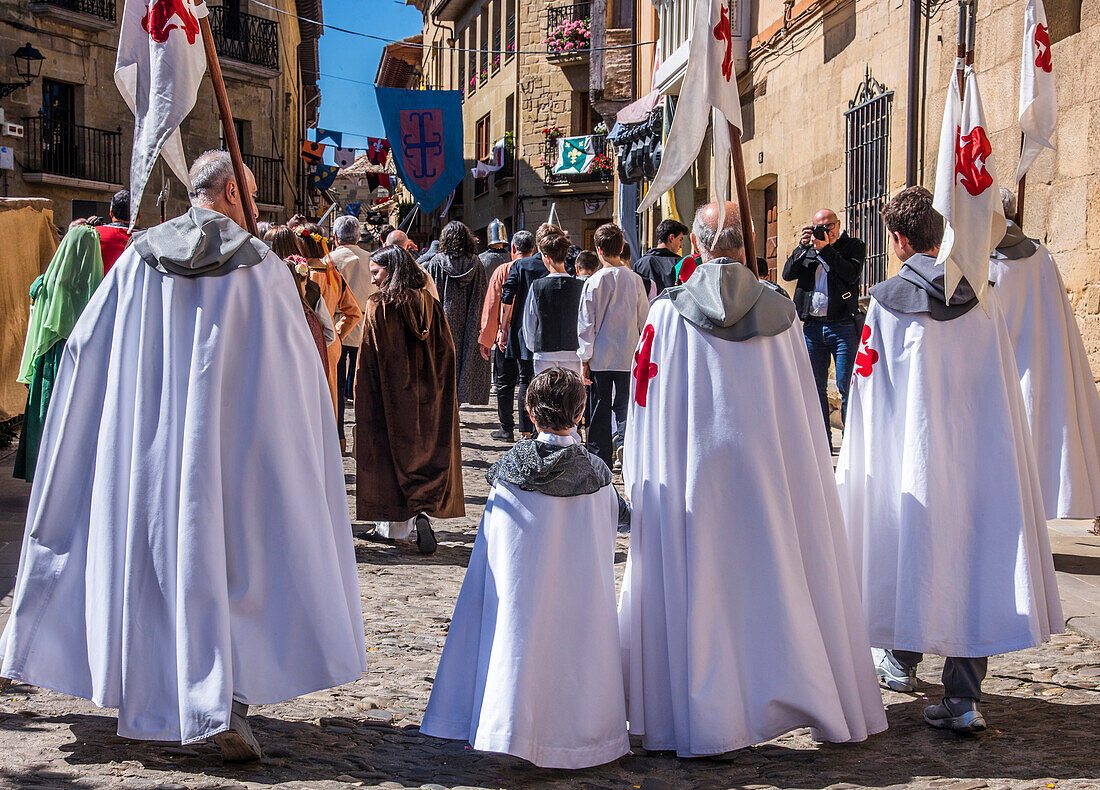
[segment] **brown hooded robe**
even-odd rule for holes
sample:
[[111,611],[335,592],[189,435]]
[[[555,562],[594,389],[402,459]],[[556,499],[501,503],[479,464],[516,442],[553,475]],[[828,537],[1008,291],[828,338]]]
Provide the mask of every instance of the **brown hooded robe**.
[[405,521],[422,512],[434,518],[451,518],[465,515],[453,340],[439,301],[420,289],[401,305],[383,303],[380,293],[370,296],[363,315],[363,338],[355,381],[355,453],[357,470],[356,500],[358,520]]

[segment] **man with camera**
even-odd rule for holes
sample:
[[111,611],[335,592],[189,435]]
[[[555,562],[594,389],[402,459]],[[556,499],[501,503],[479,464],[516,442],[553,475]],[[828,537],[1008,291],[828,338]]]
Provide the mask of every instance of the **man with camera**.
[[813,216],[813,224],[802,227],[798,246],[784,264],[783,279],[796,282],[794,302],[801,320],[820,401],[829,443],[832,448],[827,391],[830,362],[835,359],[837,387],[841,396],[841,418],[843,423],[854,362],[859,343],[858,308],[859,282],[865,256],[865,244],[843,232],[837,214],[829,209],[821,209]]

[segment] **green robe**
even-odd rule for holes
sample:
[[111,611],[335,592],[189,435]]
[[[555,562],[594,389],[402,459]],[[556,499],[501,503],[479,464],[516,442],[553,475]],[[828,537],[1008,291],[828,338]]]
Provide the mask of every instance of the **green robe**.
[[54,382],[65,346],[65,340],[58,340],[50,349],[36,359],[33,369],[28,400],[24,415],[14,466],[14,476],[32,482],[43,428]]

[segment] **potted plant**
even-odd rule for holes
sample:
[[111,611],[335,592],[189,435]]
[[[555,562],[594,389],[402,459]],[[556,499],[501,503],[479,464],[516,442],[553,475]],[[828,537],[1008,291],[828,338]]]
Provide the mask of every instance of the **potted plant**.
[[581,54],[590,47],[590,22],[588,18],[573,20],[565,20],[551,29],[544,40],[549,54]]

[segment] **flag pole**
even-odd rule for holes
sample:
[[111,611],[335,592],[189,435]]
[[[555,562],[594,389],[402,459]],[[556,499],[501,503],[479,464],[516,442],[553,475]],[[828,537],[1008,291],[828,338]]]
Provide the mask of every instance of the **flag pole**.
[[252,194],[248,188],[245,167],[237,138],[231,110],[218,58],[208,17],[204,14],[199,20],[204,49],[216,99],[225,141],[230,155],[246,222],[246,229],[253,235],[258,235],[255,207]]
[[959,0],[959,20],[957,50],[956,73],[961,101],[965,90],[964,70],[960,65],[965,64],[967,55],[967,13],[970,4],[969,0]]
[[[731,142],[731,155],[733,166],[736,193],[744,241],[744,247],[746,259],[745,264],[758,278],[757,258],[743,155],[743,150],[741,140],[741,130],[735,125],[730,122],[729,127]],[[724,199],[723,195],[718,199]]]

